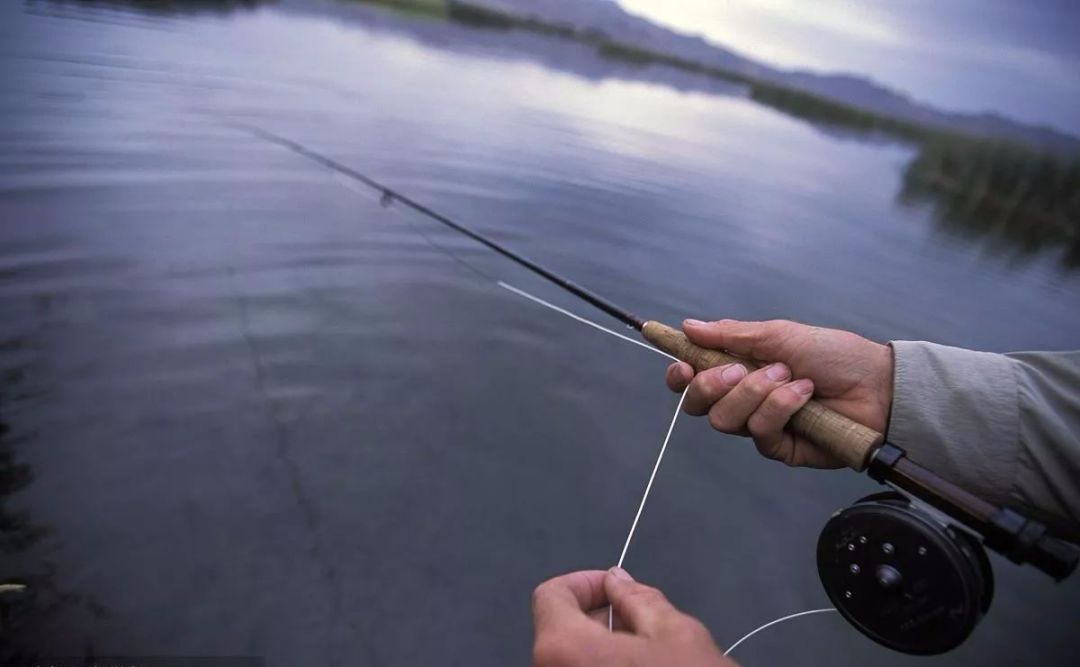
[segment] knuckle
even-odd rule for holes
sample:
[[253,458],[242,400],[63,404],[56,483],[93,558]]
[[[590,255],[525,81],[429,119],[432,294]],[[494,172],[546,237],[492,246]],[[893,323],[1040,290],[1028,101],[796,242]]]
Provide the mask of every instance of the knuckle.
[[544,582],[535,587],[532,593],[532,600],[534,604],[545,594],[546,587],[548,586],[548,582]]
[[800,330],[806,326],[790,320],[778,319],[765,321],[761,323],[761,339],[756,347],[755,353],[759,353],[765,358],[774,356],[778,351],[782,349],[786,341],[797,335]]
[[631,591],[627,597],[628,601],[634,605],[646,607],[654,607],[668,603],[667,599],[661,591],[652,587],[642,585]]
[[531,599],[532,607],[534,611],[542,600],[548,593],[550,589],[551,583],[550,581],[545,581],[537,586],[533,591]]
[[706,414],[714,402],[723,396],[724,391],[717,388],[717,383],[710,373],[700,373],[690,383],[686,402],[683,407],[691,415],[698,416]]
[[640,600],[650,600],[658,598],[663,598],[662,592],[653,587],[645,585],[637,585],[630,591],[629,596]]
[[559,667],[568,664],[568,648],[564,642],[550,638],[545,637],[538,638],[534,644],[532,652],[532,663],[534,667]]
[[741,383],[743,391],[747,394],[756,398],[766,396],[774,386],[775,382],[769,379],[765,373],[763,368],[745,377]]
[[805,327],[803,324],[785,319],[774,319],[764,323],[766,330],[774,337],[782,338],[791,335],[800,328]]
[[698,374],[691,383],[699,395],[706,397],[718,397],[723,395],[726,391],[719,373],[709,369],[708,371]]
[[759,410],[751,415],[747,422],[747,429],[753,437],[758,438],[775,430],[775,425],[770,417]]
[[783,387],[770,393],[760,407],[758,411],[764,413],[764,417],[774,421],[781,420],[785,422],[790,414],[796,409],[800,402],[800,398],[790,387]]
[[708,421],[711,427],[716,430],[721,432],[730,433],[740,430],[738,426],[731,423],[730,419],[722,409],[718,406],[714,406],[708,413]]

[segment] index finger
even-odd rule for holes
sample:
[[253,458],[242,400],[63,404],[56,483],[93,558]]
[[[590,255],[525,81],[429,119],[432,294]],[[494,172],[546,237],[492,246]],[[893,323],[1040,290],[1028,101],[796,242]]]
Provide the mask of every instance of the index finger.
[[585,613],[608,604],[607,595],[604,588],[605,570],[587,570],[572,572],[546,581],[535,589],[532,599],[532,608],[536,633],[552,626],[570,624],[577,622],[590,623]]

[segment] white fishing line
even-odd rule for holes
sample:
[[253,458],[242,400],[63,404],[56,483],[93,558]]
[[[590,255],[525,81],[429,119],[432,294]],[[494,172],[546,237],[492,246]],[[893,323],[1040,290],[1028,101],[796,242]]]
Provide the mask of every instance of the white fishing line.
[[[675,361],[679,359],[659,349],[635,339],[612,330],[502,281],[495,279],[463,259],[451,250],[437,243],[421,231],[414,228],[430,244],[464,265],[484,278],[492,280],[499,286],[515,294],[598,330],[668,358]],[[668,445],[687,393],[685,389],[680,398],[647,483],[636,513],[623,546],[617,565],[622,567]],[[778,618],[755,629],[738,640],[725,651],[723,655],[728,656],[741,644],[763,630],[786,621],[805,616],[838,611],[834,608],[824,608],[805,611]],[[365,195],[373,185],[365,182],[366,188],[359,187],[354,181],[336,170],[332,176],[337,183],[355,193]],[[613,609],[609,606],[608,624],[609,630],[613,630]],[[5,592],[14,585],[0,585],[0,592]]]
[[688,388],[682,392],[653,468],[650,475],[640,503],[618,560],[617,566],[621,568],[624,562],[627,552],[651,490],[658,470],[661,464],[688,390]]
[[[462,258],[452,250],[439,244],[418,228],[413,228],[424,240],[437,249],[446,254],[483,278],[495,282],[498,286],[538,304],[555,311],[582,323],[675,361],[679,359],[659,349],[635,339],[607,328],[593,321],[555,305],[543,299],[493,277]],[[363,188],[353,180],[336,171],[331,175],[338,184],[355,193],[365,195],[369,190],[371,186],[366,184]]]
[[677,358],[663,351],[637,340],[609,329],[590,320],[553,304],[502,281],[496,281],[499,286],[536,303],[560,313],[566,316],[623,340],[629,342],[666,357],[675,361],[679,361]]
[[[622,567],[630,545],[647,501],[657,473],[664,456],[688,390],[688,388],[682,392],[648,481],[618,560],[617,567]],[[609,630],[613,630],[613,609],[609,606],[609,616],[608,620]]]
[[755,629],[738,640],[725,651],[723,655],[728,656],[741,644],[748,639],[760,632],[770,627],[789,620],[804,616],[829,612],[836,612],[836,608],[823,608],[800,612],[782,617],[769,622]]
[[[629,548],[642,514],[658,471],[660,467],[682,408],[688,389],[687,387],[681,395],[647,483],[639,505],[618,560],[617,567],[622,568]],[[804,616],[828,612],[836,612],[835,608],[824,608],[805,611],[785,616],[769,622],[755,629],[738,640],[725,651],[723,655],[727,656],[745,641],[763,630],[783,622]],[[613,608],[609,606],[608,622],[609,630],[613,630]]]

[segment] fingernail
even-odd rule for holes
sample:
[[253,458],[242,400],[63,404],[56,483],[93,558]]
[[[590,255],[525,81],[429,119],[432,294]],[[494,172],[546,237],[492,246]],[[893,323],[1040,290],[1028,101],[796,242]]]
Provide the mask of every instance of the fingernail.
[[631,575],[625,570],[619,567],[612,567],[609,571],[613,576],[621,580],[628,581],[634,581]]
[[780,381],[788,379],[790,376],[790,372],[786,365],[779,363],[770,365],[766,370],[766,376],[773,381]]
[[800,379],[792,384],[792,388],[798,393],[802,395],[808,395],[813,393],[813,382],[808,379]]
[[734,364],[726,367],[721,371],[721,376],[724,381],[729,384],[735,384],[747,375],[747,369],[741,364]]
[[685,319],[683,322],[684,326],[700,326],[705,324],[705,322],[695,319]]

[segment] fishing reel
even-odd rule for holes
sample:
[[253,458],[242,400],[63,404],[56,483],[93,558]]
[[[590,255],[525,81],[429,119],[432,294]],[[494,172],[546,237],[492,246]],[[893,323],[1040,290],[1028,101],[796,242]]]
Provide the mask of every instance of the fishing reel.
[[[928,655],[944,653],[963,643],[989,609],[994,593],[994,578],[986,546],[1018,563],[1028,562],[1060,581],[1077,567],[1077,548],[1046,535],[1045,527],[1010,510],[997,508],[935,477],[932,496],[926,497],[927,487],[915,483],[906,468],[902,450],[885,443],[868,469],[871,476],[921,497],[895,491],[872,494],[833,514],[822,530],[817,545],[817,569],[827,595],[841,615],[863,634],[886,647],[909,654]],[[926,472],[911,463],[911,470]]]
[[898,492],[883,492],[866,497],[833,515],[822,530],[817,547],[818,572],[829,599],[846,620],[871,639],[890,648],[909,654],[935,654],[945,652],[963,643],[989,608],[993,596],[994,580],[989,560],[979,540],[964,530],[951,525]]

